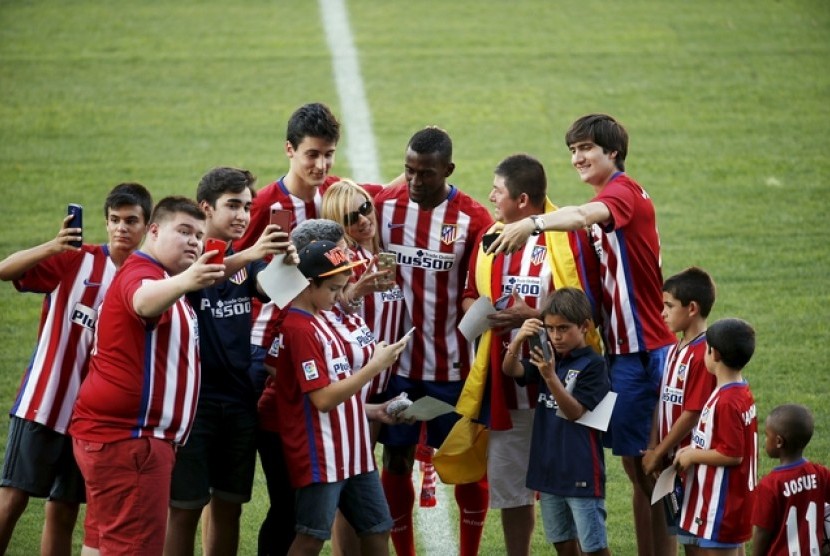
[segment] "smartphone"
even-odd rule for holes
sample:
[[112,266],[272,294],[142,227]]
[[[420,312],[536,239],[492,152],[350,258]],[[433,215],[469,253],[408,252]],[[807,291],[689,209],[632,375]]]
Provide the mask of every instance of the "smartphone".
[[225,241],[213,238],[206,238],[205,243],[205,252],[217,250],[219,252],[206,261],[207,264],[223,264],[225,252],[227,245]]
[[396,254],[391,252],[380,252],[378,254],[377,267],[378,271],[390,270],[393,271],[383,277],[376,279],[376,286],[381,287],[386,287],[391,288],[395,282]]
[[284,209],[271,208],[270,215],[270,219],[269,223],[278,225],[281,231],[288,233],[290,230],[292,211]]
[[[69,228],[83,228],[82,216],[83,214],[83,208],[81,204],[70,203],[67,208],[67,214],[72,215],[72,218],[67,226]],[[70,245],[80,248],[82,244],[81,240],[70,241]]]
[[493,305],[496,310],[500,311],[508,308],[513,294],[509,293],[502,296],[495,301]]
[[490,233],[482,236],[482,246],[485,252],[488,250],[494,241],[501,233]]
[[548,336],[545,329],[543,327],[536,335],[529,338],[529,343],[532,351],[537,346],[542,349],[544,358],[547,361],[551,361],[553,355]]

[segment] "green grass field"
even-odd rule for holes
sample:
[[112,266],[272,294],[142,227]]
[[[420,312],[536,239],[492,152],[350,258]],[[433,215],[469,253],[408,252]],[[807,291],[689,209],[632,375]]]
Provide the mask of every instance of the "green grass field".
[[[694,263],[711,271],[718,285],[718,299],[710,320],[732,315],[748,319],[757,328],[758,350],[746,373],[755,394],[760,420],[780,402],[803,402],[815,411],[817,428],[807,456],[830,465],[830,426],[827,324],[830,320],[830,249],[821,237],[830,216],[830,159],[822,146],[830,129],[830,8],[819,0],[662,2],[654,0],[560,2],[472,0],[416,2],[353,0],[347,6],[371,116],[381,176],[388,180],[401,172],[405,143],[414,131],[430,123],[446,128],[454,139],[457,169],[452,181],[485,203],[496,162],[517,151],[531,152],[546,164],[552,199],[560,205],[584,202],[591,193],[572,170],[562,136],[572,120],[589,111],[609,112],[625,123],[631,136],[627,171],[648,190],[657,207],[666,277]],[[299,104],[324,100],[341,116],[353,109],[339,100],[318,4],[312,2],[72,2],[7,0],[0,5],[0,246],[0,257],[54,237],[69,201],[86,205],[87,241],[104,241],[104,222],[93,223],[107,190],[120,181],[140,181],[158,198],[172,193],[193,195],[199,176],[215,165],[237,165],[254,171],[262,186],[281,176],[287,166],[282,150],[286,119]],[[34,342],[41,299],[0,285],[0,401],[9,408]],[[609,543],[616,554],[635,554],[627,483],[616,461],[609,458]],[[43,505],[35,500],[17,528],[10,555],[37,553]],[[255,500],[245,508],[242,554],[255,554],[256,529],[265,509],[264,482],[258,477]],[[498,514],[490,514],[481,554],[504,553]],[[353,175],[348,149],[361,150],[347,137],[340,143],[336,174]],[[538,527],[533,551],[549,553]],[[0,423],[0,442],[5,443],[6,419]],[[774,464],[762,454],[763,473]]]

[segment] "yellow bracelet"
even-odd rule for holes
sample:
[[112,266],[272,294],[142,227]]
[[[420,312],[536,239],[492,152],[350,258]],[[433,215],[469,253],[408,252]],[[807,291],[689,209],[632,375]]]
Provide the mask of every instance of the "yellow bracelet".
[[517,360],[521,360],[520,359],[519,355],[518,355],[510,350],[511,349],[507,348],[506,349],[507,354]]

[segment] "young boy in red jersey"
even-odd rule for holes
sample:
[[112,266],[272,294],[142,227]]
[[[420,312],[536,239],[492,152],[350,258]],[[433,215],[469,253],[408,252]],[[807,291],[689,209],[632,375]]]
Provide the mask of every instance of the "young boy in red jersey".
[[826,533],[826,508],[830,500],[830,469],[803,458],[803,452],[812,437],[814,429],[814,420],[809,408],[795,404],[786,404],[774,408],[767,417],[765,427],[765,450],[768,456],[780,459],[780,465],[761,479],[755,493],[755,503],[752,519],[754,530],[752,540],[753,556],[761,556],[783,554],[798,554],[823,555],[830,554],[830,541]]
[[217,251],[202,252],[206,216],[196,202],[183,197],[166,197],[157,204],[150,219],[147,236],[141,250],[130,255],[116,275],[102,305],[89,372],[79,390],[69,426],[75,456],[86,483],[87,507],[84,544],[105,554],[142,555],[162,554],[165,537],[171,479],[177,445],[185,443],[194,417],[200,382],[198,331],[195,313],[183,294],[209,286],[224,276],[225,265],[206,263]]
[[[649,447],[644,453],[642,462],[644,473],[656,476],[671,464],[677,450],[690,444],[692,431],[696,425],[702,409],[716,385],[715,376],[707,372],[705,364],[707,318],[715,301],[716,289],[711,277],[706,271],[697,267],[690,267],[668,278],[663,285],[663,319],[672,331],[680,334],[680,338],[668,353],[660,388],[660,399],[655,410]],[[680,508],[673,505],[677,502],[664,498],[667,520],[653,520],[654,525],[666,528],[664,534],[657,537],[667,539],[657,552],[669,554],[677,553],[677,514]]]
[[10,413],[11,417],[0,488],[0,553],[5,553],[18,520],[26,509],[30,496],[46,498],[41,550],[45,554],[71,554],[72,538],[80,504],[85,500],[83,479],[72,454],[72,442],[66,431],[79,386],[87,371],[100,306],[117,270],[132,252],[138,249],[145,234],[152,209],[152,196],[142,184],[127,182],[113,187],[103,204],[108,240],[104,245],[71,246],[70,241],[82,239],[82,230],[67,227],[71,217],[66,216],[56,237],[40,245],[11,254],[0,263],[0,280],[11,280],[19,291],[45,294],[36,348],[26,370]]
[[[272,393],[276,411],[269,412],[277,422],[265,424],[279,433],[285,450],[285,462],[295,494],[296,535],[288,552],[292,554],[318,554],[330,538],[336,510],[340,510],[361,538],[361,552],[365,554],[388,554],[388,539],[392,522],[375,463],[364,401],[361,391],[375,376],[393,364],[409,339],[409,335],[392,344],[383,341],[376,343],[371,357],[360,369],[352,369],[345,343],[322,313],[333,309],[349,281],[352,267],[363,262],[350,262],[342,248],[329,241],[315,241],[300,250],[298,268],[309,281],[309,286],[295,298],[285,313],[279,345],[266,355],[265,364],[272,372],[274,388],[266,387],[266,393]],[[260,401],[260,409],[267,398],[264,394]]]
[[739,319],[731,318],[717,321],[707,329],[706,368],[717,377],[717,387],[704,406],[690,446],[680,449],[673,460],[678,471],[686,473],[683,503],[681,508],[679,541],[684,545],[696,547],[695,554],[713,554],[727,556],[736,556],[742,553],[743,545],[751,536],[752,493],[757,481],[757,458],[758,446],[756,406],[747,382],[742,378],[742,370],[752,357],[755,347],[755,331],[748,323]]

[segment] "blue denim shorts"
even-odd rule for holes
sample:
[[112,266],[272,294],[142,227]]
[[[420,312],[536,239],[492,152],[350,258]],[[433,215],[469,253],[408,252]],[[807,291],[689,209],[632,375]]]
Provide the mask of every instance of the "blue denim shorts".
[[578,539],[583,552],[594,552],[607,547],[606,512],[604,499],[588,497],[564,497],[542,492],[540,496],[540,505],[544,529],[547,540],[552,543],[558,543]]
[[377,470],[353,476],[342,481],[331,483],[316,483],[297,489],[295,494],[296,532],[324,541],[330,539],[336,511],[338,508],[359,536],[381,533],[392,530],[393,523]]

